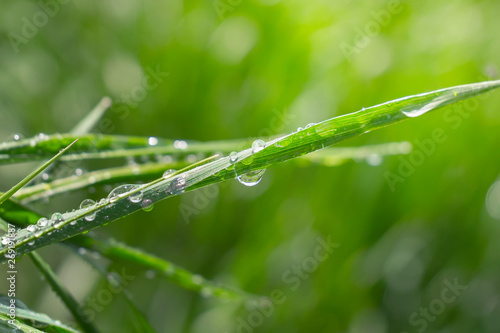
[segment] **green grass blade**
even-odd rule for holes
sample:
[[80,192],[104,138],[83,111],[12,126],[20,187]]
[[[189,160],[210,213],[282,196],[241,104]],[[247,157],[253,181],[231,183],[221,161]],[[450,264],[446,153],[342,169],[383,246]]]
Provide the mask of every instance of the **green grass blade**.
[[[91,159],[108,159],[147,156],[152,158],[164,155],[173,155],[176,159],[181,159],[191,154],[199,154],[212,155],[218,152],[228,152],[241,149],[253,140],[249,139],[203,142],[175,140],[156,138],[154,142],[149,137],[141,137],[117,135],[87,134],[78,136],[79,141],[74,146],[74,153],[68,154],[62,157],[60,161],[75,161]],[[0,164],[8,164],[26,162],[43,159],[53,155],[70,142],[74,141],[77,137],[71,134],[55,134],[38,136],[18,141],[4,142],[0,147]]]
[[133,316],[132,322],[137,328],[138,332],[153,333],[155,332],[144,314],[137,306],[132,294],[126,289],[126,285],[122,279],[115,274],[110,274],[106,268],[99,262],[89,256],[84,254],[79,250],[84,247],[77,246],[72,241],[80,238],[82,243],[86,239],[91,239],[86,235],[81,235],[64,242],[65,244],[70,246],[74,250],[74,254],[83,259],[87,263],[112,285],[117,288],[121,288],[123,290],[120,294],[124,296],[129,309]]
[[[127,192],[119,194],[111,200],[105,199],[91,208],[65,213],[60,221],[34,232],[24,229],[19,231],[15,245],[18,255],[28,253],[36,249],[71,237],[119,219],[142,209],[145,201],[154,203],[176,194],[176,186],[182,176],[183,189],[191,190],[237,177],[255,171],[267,168],[275,164],[307,154],[338,142],[406,119],[410,119],[430,111],[499,87],[500,81],[485,82],[449,88],[427,93],[403,98],[325,121],[289,135],[267,142],[261,150],[250,148],[239,152],[237,161],[225,157],[165,179],[159,179],[150,183],[132,188]],[[137,195],[142,192],[142,203],[129,200],[130,195]],[[0,256],[9,248],[3,244],[0,248]],[[84,217],[93,213],[97,216],[89,220]],[[27,245],[33,241],[34,245]]]
[[17,184],[10,189],[1,196],[0,197],[0,205],[13,195],[30,181],[54,162],[69,149],[79,140],[77,139],[63,149],[48,161],[31,173]]
[[[212,282],[202,278],[200,280],[199,275],[195,274],[168,261],[157,257],[142,250],[135,249],[124,244],[120,243],[113,239],[97,239],[86,234],[87,235],[79,235],[66,240],[62,243],[71,247],[75,252],[79,256],[101,273],[105,274],[105,270],[94,262],[81,255],[77,250],[81,248],[97,252],[103,256],[113,261],[119,261],[137,265],[141,267],[145,270],[154,270],[163,278],[188,290],[210,294],[218,298],[237,299],[252,297],[240,290]],[[35,224],[38,219],[43,217],[30,209],[9,199],[5,204],[5,209],[0,211],[0,218],[19,227],[26,227],[31,224]],[[193,281],[201,281],[200,285]]]
[[32,251],[29,255],[35,265],[40,271],[46,279],[46,280],[51,286],[54,291],[61,299],[77,321],[83,330],[88,333],[97,333],[98,331],[92,324],[84,315],[82,310],[76,301],[72,296],[66,289],[59,280],[56,274],[52,270],[48,264],[35,252],[37,251]]
[[[52,319],[47,315],[33,311],[26,307],[17,300],[16,303],[16,325],[25,332],[48,332],[71,333],[78,333],[80,332],[59,322]],[[0,332],[12,332],[13,327],[8,324],[10,309],[7,305],[0,301]]]
[[[79,176],[74,175],[69,177],[57,179],[51,182],[43,183],[25,187],[18,191],[15,196],[18,199],[24,204],[81,189],[87,188],[92,186],[128,182],[128,183],[150,181],[161,176],[166,169],[178,169],[183,168],[190,164],[184,160],[182,161],[173,161],[168,163],[160,162],[151,162],[110,168],[89,172]],[[349,160],[355,160],[370,161],[370,158],[380,158],[387,156],[401,154],[408,154],[411,150],[411,144],[406,142],[400,143],[385,143],[385,144],[356,147],[329,148],[304,156],[297,160],[297,164],[306,164],[310,162],[321,165],[330,166],[337,166]]]
[[104,97],[94,108],[91,112],[86,115],[70,132],[71,134],[76,135],[81,135],[89,133],[92,129],[98,123],[105,113],[112,105],[112,100],[108,97]]
[[138,249],[129,246],[112,239],[102,240],[87,237],[78,239],[78,245],[97,252],[111,260],[124,262],[133,263],[142,267],[146,270],[153,270],[162,277],[186,289],[198,292],[205,296],[213,296],[224,299],[237,299],[253,297],[254,296],[232,288],[215,283],[205,279],[199,275],[190,272],[172,263]]

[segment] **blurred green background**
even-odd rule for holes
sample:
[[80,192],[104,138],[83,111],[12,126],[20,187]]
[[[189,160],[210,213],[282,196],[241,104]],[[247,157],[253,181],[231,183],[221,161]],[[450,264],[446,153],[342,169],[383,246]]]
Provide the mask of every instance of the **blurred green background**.
[[[380,166],[351,162],[334,168],[286,163],[269,169],[259,185],[248,189],[234,180],[218,187],[218,194],[186,222],[179,205],[193,205],[197,192],[159,202],[151,213],[141,212],[96,231],[99,235],[109,235],[160,256],[204,276],[267,297],[276,289],[284,294],[272,310],[199,296],[131,266],[126,273],[134,276],[129,289],[158,332],[500,332],[500,200],[499,165],[500,93],[496,92],[472,106],[470,114],[450,107],[340,144],[352,146],[407,140],[414,144],[431,139],[435,128],[443,129],[447,139],[392,188],[386,180],[387,171],[397,175],[404,161],[398,157],[385,158]],[[122,0],[47,2],[3,1],[0,7],[0,139],[9,140],[15,132],[26,136],[69,131],[104,96],[110,96],[117,105],[108,112],[106,125],[95,130],[111,134],[123,134],[209,141],[285,133],[302,126],[400,97],[455,85],[496,78],[500,51],[499,1],[305,1],[255,0],[181,1]],[[54,245],[40,251],[83,305],[107,284],[73,255]],[[72,319],[27,259],[19,263],[18,295],[29,307],[69,323]],[[95,323],[106,332],[133,332],[123,296],[117,295],[96,314]],[[98,188],[37,204],[35,208],[45,213],[76,208],[82,199],[104,197],[110,188]],[[341,245],[308,275],[291,273],[295,265],[312,265],[318,236]],[[6,189],[30,171],[35,164],[1,168],[0,188]],[[161,73],[149,90],[143,87],[152,70]],[[454,294],[448,285],[456,283],[468,288]],[[85,169],[100,167],[95,164],[73,166]],[[40,14],[43,5],[53,16]]]

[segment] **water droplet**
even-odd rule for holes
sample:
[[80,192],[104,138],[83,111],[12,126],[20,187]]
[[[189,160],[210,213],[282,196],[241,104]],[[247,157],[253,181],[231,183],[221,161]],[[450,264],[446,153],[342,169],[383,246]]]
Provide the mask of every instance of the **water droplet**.
[[54,213],[51,217],[51,221],[55,223],[63,221],[63,217],[61,213],[55,212],[57,213]]
[[149,137],[148,142],[149,145],[152,146],[156,146],[158,143],[158,139],[155,137]]
[[402,113],[406,116],[412,118],[420,116],[438,107],[442,104],[446,102],[448,98],[447,96],[442,96],[440,97],[436,94],[437,97],[433,100],[420,108],[412,109],[414,110],[402,111]]
[[36,230],[36,226],[34,225],[28,225],[30,226],[26,226],[28,227],[26,228],[28,232],[32,233],[33,232]]
[[143,210],[147,212],[151,211],[154,207],[154,205],[153,201],[149,199],[145,199],[144,201],[143,199],[141,206]]
[[307,129],[317,124],[314,123],[310,123],[306,125],[305,128],[306,129]]
[[64,224],[64,219],[62,214],[57,212],[51,216],[51,224],[54,224],[54,228],[58,229],[59,228]]
[[84,175],[82,174],[84,173],[83,169],[79,168],[78,167],[75,171],[75,175],[78,176]]
[[41,176],[43,181],[47,181],[50,180],[50,174],[46,172],[43,172]]
[[162,162],[166,164],[170,164],[174,162],[174,161],[173,157],[169,155],[165,155],[164,157],[163,155]]
[[181,194],[185,191],[186,187],[186,181],[184,177],[183,176],[179,176],[172,180],[169,186],[167,191],[173,195],[177,195]]
[[41,217],[43,218],[39,219],[37,223],[35,224],[41,228],[46,227],[49,222],[50,221],[45,218],[45,217]]
[[165,179],[170,178],[172,174],[176,172],[178,170],[173,169],[169,169],[165,171],[162,176]]
[[40,230],[36,232],[35,231],[34,235],[37,239],[39,237],[44,233],[42,232],[44,231]]
[[130,202],[135,203],[139,203],[143,198],[143,193],[142,191],[138,191],[138,192],[131,194],[129,197]]
[[233,163],[237,162],[238,158],[238,153],[234,151],[229,154],[229,159],[231,163]]
[[[96,206],[96,202],[94,200],[88,199],[84,199],[80,205],[80,209],[85,209],[85,211],[89,211],[90,210],[94,207]],[[93,221],[95,219],[97,211],[93,211],[91,212],[85,216],[85,220],[89,221]]]
[[298,127],[297,130],[297,132],[299,132],[303,130],[303,128],[302,127]]
[[196,162],[198,159],[197,155],[193,154],[189,154],[186,158],[186,161],[191,164]]
[[13,136],[13,140],[15,141],[19,141],[23,139],[24,138],[22,134],[14,134]]
[[33,241],[28,242],[29,247],[30,246],[33,246],[35,243],[34,239]]
[[260,151],[265,148],[266,144],[265,141],[258,139],[259,140],[255,140],[252,144],[252,152],[255,153],[259,152]]
[[39,140],[43,140],[47,138],[46,134],[42,133],[39,133],[38,136]]
[[248,165],[252,164],[254,160],[254,156],[252,155],[251,155],[247,157],[242,160],[241,163],[245,164],[243,165]]
[[378,154],[371,154],[366,157],[366,163],[371,166],[378,166],[382,164],[383,160],[383,158]]
[[134,185],[126,184],[128,185],[122,185],[117,187],[110,192],[107,198],[108,198],[110,202],[115,202],[120,199],[120,197],[126,193],[131,191],[135,189],[138,186]]
[[9,244],[10,243],[10,239],[7,237],[3,237],[1,242],[4,246]]
[[174,148],[176,149],[183,150],[187,148],[188,147],[188,143],[186,141],[180,140],[175,140],[174,143]]
[[266,170],[264,169],[260,170],[254,171],[238,176],[238,181],[242,184],[246,186],[254,186],[258,184],[261,181],[262,177]]

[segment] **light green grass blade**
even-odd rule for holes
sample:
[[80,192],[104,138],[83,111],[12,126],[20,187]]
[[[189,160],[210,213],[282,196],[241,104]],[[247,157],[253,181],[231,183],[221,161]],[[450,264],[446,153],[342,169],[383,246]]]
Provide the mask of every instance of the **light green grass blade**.
[[[98,185],[113,184],[125,182],[131,183],[142,181],[150,181],[161,176],[166,169],[178,169],[183,168],[190,164],[186,161],[179,161],[166,163],[160,162],[153,162],[115,167],[89,172],[79,176],[74,175],[69,177],[57,179],[51,182],[43,183],[25,187],[21,189],[16,193],[15,197],[25,204],[38,200],[45,199],[60,194],[65,194],[73,191]],[[370,160],[379,160],[386,156],[402,154],[408,154],[411,150],[411,144],[407,142],[400,143],[389,143],[357,147],[329,148],[303,156],[295,161],[300,165],[308,164],[310,162],[321,165],[330,166],[336,166],[351,160],[366,161],[370,164]]]
[[[59,161],[75,161],[91,159],[104,159],[138,157],[146,156],[154,158],[164,155],[169,155],[181,160],[191,154],[199,154],[212,155],[218,152],[229,152],[233,150],[240,150],[252,142],[252,138],[233,140],[204,142],[173,140],[157,138],[153,141],[147,137],[141,137],[117,135],[87,134],[78,136],[79,141],[75,144],[73,153],[64,156]],[[70,142],[74,141],[77,137],[71,134],[61,134],[47,135],[42,135],[17,141],[5,142],[0,145],[0,165],[34,161],[43,159],[53,155]]]
[[[145,185],[131,186],[127,189],[121,188],[121,193],[113,192],[110,197],[89,208],[69,212],[55,219],[54,223],[33,232],[23,229],[18,234],[15,246],[19,256],[44,246],[55,243],[124,217],[144,208],[146,202],[152,204],[186,190],[191,190],[267,168],[272,165],[310,153],[346,139],[408,119],[416,117],[433,110],[499,87],[500,81],[485,82],[449,88],[427,93],[403,98],[375,106],[309,126],[305,129],[265,143],[257,149],[250,148],[239,152],[237,160],[225,157],[165,179],[161,178]],[[8,249],[3,244],[0,248],[0,256]],[[138,197],[142,198],[139,202],[131,199]]]
[[94,107],[94,109],[87,114],[70,132],[71,134],[76,135],[81,135],[89,133],[96,125],[100,120],[108,109],[112,106],[112,100],[108,97],[103,97],[99,103]]
[[68,309],[72,314],[80,326],[85,332],[90,333],[97,333],[98,331],[94,326],[85,316],[81,308],[73,297],[69,292],[62,284],[57,276],[50,267],[36,251],[31,251],[29,255],[35,265],[43,275],[48,283],[50,284],[53,290],[61,299]]
[[[25,332],[49,332],[72,333],[79,333],[79,331],[65,325],[58,321],[53,320],[47,315],[33,311],[24,306],[20,305],[19,300],[16,303],[16,325]],[[7,305],[0,301],[0,332],[12,332],[13,327],[8,324],[10,309]]]
[[79,140],[77,139],[63,149],[48,161],[31,173],[17,184],[10,189],[1,196],[0,197],[0,205],[13,195],[30,181],[54,162],[69,149]]
[[77,243],[87,249],[97,252],[111,260],[132,263],[140,266],[148,270],[154,270],[160,276],[186,289],[198,292],[204,297],[213,296],[223,299],[238,299],[255,297],[254,295],[248,294],[236,289],[221,285],[210,281],[197,274],[192,273],[172,263],[147,253],[145,251],[131,247],[112,239],[101,240],[88,237],[86,238],[80,238],[72,244]]

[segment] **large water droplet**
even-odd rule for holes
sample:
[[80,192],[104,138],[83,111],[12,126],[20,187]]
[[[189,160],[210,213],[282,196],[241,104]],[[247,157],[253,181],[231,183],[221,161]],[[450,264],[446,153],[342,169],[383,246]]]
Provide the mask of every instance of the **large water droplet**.
[[183,176],[179,176],[172,180],[168,188],[168,192],[172,194],[173,195],[177,195],[181,194],[185,191],[186,187],[186,181],[184,177]]
[[1,242],[4,246],[9,244],[10,243],[10,239],[7,237],[3,237]]
[[404,115],[411,118],[420,116],[430,111],[435,109],[442,104],[447,101],[448,97],[444,96],[439,97],[439,96],[432,101],[425,105],[420,108],[412,109],[414,110],[402,111]]
[[173,169],[169,169],[165,171],[162,176],[165,179],[170,178],[172,174],[176,172],[178,170]]
[[47,226],[49,222],[50,221],[46,218],[43,217],[41,218],[37,221],[37,225],[42,228]]
[[232,164],[233,163],[237,162],[238,158],[238,153],[234,151],[229,154],[229,160]]
[[146,199],[142,201],[141,206],[143,210],[147,212],[151,211],[154,207],[154,205],[153,201],[149,199]]
[[264,173],[265,173],[265,169],[261,170],[260,170],[249,172],[238,177],[238,181],[242,184],[246,186],[254,186],[258,184],[261,180]]
[[135,203],[139,203],[143,198],[143,193],[142,191],[138,191],[138,192],[131,194],[129,197],[130,202]]
[[51,216],[51,221],[53,222],[54,226],[54,228],[58,229],[59,228],[64,224],[64,219],[62,214],[57,212]]
[[148,142],[149,145],[152,146],[156,146],[158,143],[158,139],[155,137],[149,137]]
[[260,151],[265,148],[266,144],[265,141],[258,139],[259,140],[255,140],[252,144],[252,152],[255,153],[259,152]]
[[28,232],[32,233],[33,232],[36,230],[36,226],[34,225],[28,225],[30,226],[26,226],[28,227],[26,228]]
[[133,190],[137,187],[137,185],[133,185],[127,184],[128,185],[123,185],[119,186],[111,191],[108,196],[107,198],[108,198],[110,202],[115,202],[120,199],[120,197],[124,194]]
[[[85,209],[85,211],[88,211],[96,206],[96,202],[94,200],[88,199],[84,199],[80,205],[80,209]],[[93,211],[91,212],[85,216],[85,220],[89,221],[93,221],[95,219],[97,211]]]

